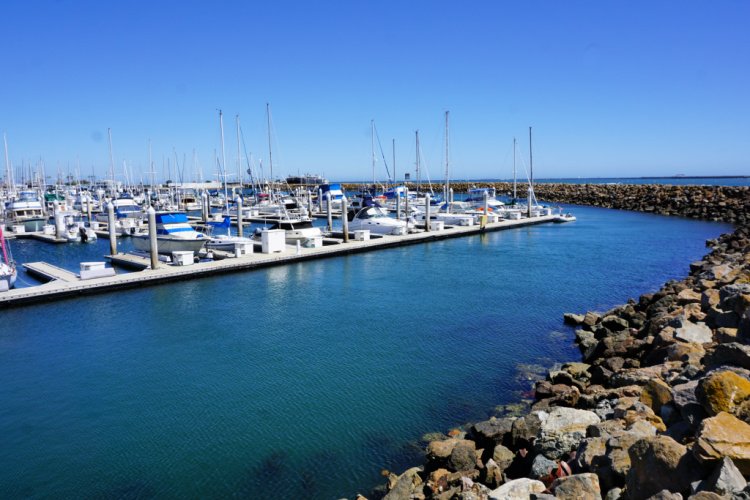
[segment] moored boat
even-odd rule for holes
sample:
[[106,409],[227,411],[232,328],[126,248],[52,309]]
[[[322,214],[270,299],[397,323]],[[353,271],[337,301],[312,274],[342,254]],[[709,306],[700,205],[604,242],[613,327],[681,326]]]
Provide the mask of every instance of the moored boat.
[[[193,229],[188,223],[187,214],[180,212],[158,212],[154,215],[156,219],[157,243],[158,253],[167,254],[177,251],[192,251],[197,253],[209,239],[206,235]],[[150,235],[146,232],[132,235],[134,249],[142,251],[150,252]]]
[[0,247],[2,251],[2,261],[0,261],[0,291],[10,289],[14,287],[17,275],[17,271],[15,263],[10,252],[10,248],[6,243],[3,233],[3,229],[0,225]]

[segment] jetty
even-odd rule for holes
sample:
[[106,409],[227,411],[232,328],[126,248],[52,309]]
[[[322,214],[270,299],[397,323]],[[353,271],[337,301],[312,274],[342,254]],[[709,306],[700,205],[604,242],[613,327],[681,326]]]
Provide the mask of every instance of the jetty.
[[503,220],[465,226],[450,226],[428,231],[423,230],[402,235],[374,235],[369,238],[369,232],[349,232],[347,239],[341,232],[334,233],[318,246],[309,248],[301,246],[284,245],[282,250],[256,253],[253,245],[236,254],[218,253],[216,258],[203,260],[199,262],[159,263],[155,269],[151,269],[150,258],[132,254],[121,254],[105,256],[112,263],[141,271],[116,274],[113,268],[83,269],[87,265],[92,265],[97,263],[82,263],[81,275],[41,262],[23,264],[27,271],[48,282],[37,286],[13,289],[0,294],[0,309],[4,308],[123,289],[152,285],[287,264],[309,260],[352,254],[459,237],[477,236],[489,232],[553,222],[556,215],[541,215],[513,220]]

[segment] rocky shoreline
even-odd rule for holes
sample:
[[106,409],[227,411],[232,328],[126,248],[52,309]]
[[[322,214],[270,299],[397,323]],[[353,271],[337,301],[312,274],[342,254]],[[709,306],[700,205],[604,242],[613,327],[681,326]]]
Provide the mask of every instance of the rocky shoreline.
[[[679,190],[691,203],[662,201],[659,210],[647,210],[652,200],[674,193],[673,186],[614,186],[622,191],[620,203],[624,203],[632,192],[644,191],[645,200],[628,202],[644,211],[692,216],[702,203],[696,193],[713,193],[713,201],[700,208],[701,217],[744,223],[733,232],[706,243],[712,251],[700,261],[691,264],[687,279],[668,282],[656,293],[647,294],[604,313],[566,314],[563,321],[577,326],[576,337],[583,361],[565,363],[552,369],[534,386],[535,401],[529,410],[520,415],[493,418],[442,434],[429,434],[424,464],[397,474],[384,471],[388,481],[364,499],[525,499],[529,498],[590,499],[708,499],[723,498],[750,499],[750,327],[750,227],[746,225],[749,189],[681,186]],[[561,197],[587,190],[583,184],[558,190]],[[604,207],[605,199],[597,196],[599,203],[585,203]]]

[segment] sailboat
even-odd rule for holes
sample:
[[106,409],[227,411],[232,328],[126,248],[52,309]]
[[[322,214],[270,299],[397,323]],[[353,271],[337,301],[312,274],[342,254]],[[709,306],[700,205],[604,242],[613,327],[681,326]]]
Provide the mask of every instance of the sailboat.
[[3,259],[0,263],[0,291],[5,291],[14,287],[17,275],[17,271],[15,263],[10,252],[10,248],[6,244],[3,232],[2,226],[0,226],[0,245],[2,252]]

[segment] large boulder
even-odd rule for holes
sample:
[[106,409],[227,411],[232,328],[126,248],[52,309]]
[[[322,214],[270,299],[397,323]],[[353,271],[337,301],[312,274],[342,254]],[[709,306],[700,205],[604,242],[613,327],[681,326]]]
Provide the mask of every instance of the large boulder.
[[672,401],[672,391],[670,386],[662,380],[658,378],[654,378],[647,382],[640,397],[641,402],[652,408],[655,414],[659,415],[662,407]]
[[537,451],[543,454],[548,458],[554,460],[562,458],[564,454],[568,453],[576,449],[580,443],[586,436],[587,426],[599,424],[601,420],[594,412],[563,407],[559,407],[552,410],[541,423],[541,427],[534,445]]
[[709,476],[699,484],[698,491],[709,491],[717,493],[721,495],[730,495],[734,493],[742,491],[747,486],[747,482],[739,470],[730,458],[724,457]]
[[626,479],[626,489],[630,498],[646,498],[664,489],[683,494],[687,497],[692,482],[702,479],[703,473],[702,469],[685,447],[667,436],[656,436],[638,440],[629,448],[629,454],[631,466]]
[[596,474],[590,473],[583,473],[556,479],[552,484],[550,489],[554,492],[555,498],[562,500],[601,500],[601,492],[598,478]]
[[727,370],[723,370],[712,373],[700,381],[696,389],[696,397],[708,414],[713,416],[723,411],[733,413],[735,408],[750,397],[750,380],[732,371]]
[[717,345],[714,350],[706,355],[703,360],[704,365],[708,368],[717,367],[727,365],[735,366],[747,369],[750,369],[750,346],[741,344],[736,342]]
[[416,488],[422,485],[422,480],[419,474],[422,470],[417,467],[406,470],[401,476],[399,476],[393,488],[385,495],[384,500],[409,500]]
[[528,500],[532,494],[545,492],[545,486],[541,481],[525,478],[521,478],[510,481],[491,491],[489,495],[489,499],[496,500]]
[[450,467],[455,471],[465,471],[475,469],[477,465],[476,446],[475,441],[465,440],[460,440],[452,450],[449,460]]
[[695,456],[701,463],[715,463],[728,456],[745,476],[750,475],[750,426],[729,413],[722,412],[717,415],[703,420],[697,434],[697,438],[692,450]]
[[509,444],[509,437],[515,418],[511,417],[497,418],[493,417],[486,421],[483,421],[473,425],[470,429],[470,434],[481,448],[493,449],[496,444]]
[[713,341],[712,330],[703,322],[694,323],[688,320],[684,317],[678,317],[672,325],[675,329],[675,338],[687,342],[692,342],[700,344],[709,343]]

